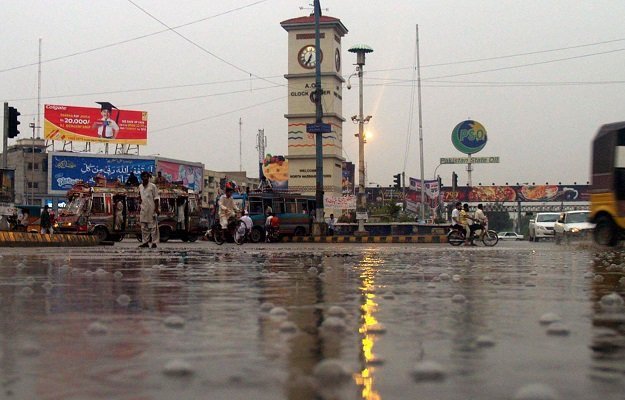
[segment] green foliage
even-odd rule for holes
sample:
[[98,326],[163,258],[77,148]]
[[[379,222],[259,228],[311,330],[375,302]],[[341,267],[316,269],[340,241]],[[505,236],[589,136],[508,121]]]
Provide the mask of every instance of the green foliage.
[[488,220],[488,225],[489,229],[492,229],[499,232],[504,231],[511,230],[513,223],[508,212],[504,211],[490,211],[486,213]]

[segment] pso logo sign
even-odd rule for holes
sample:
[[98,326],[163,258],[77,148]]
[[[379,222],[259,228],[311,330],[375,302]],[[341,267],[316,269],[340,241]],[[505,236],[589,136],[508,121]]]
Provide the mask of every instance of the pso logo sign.
[[474,154],[483,149],[487,141],[487,135],[486,130],[483,125],[476,121],[470,120],[466,120],[456,125],[452,132],[452,144],[461,152],[467,154]]

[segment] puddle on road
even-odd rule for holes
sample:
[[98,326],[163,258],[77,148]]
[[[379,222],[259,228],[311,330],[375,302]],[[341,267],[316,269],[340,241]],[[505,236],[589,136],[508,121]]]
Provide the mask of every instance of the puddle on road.
[[214,399],[394,399],[405,398],[460,399],[540,398],[554,394],[567,399],[621,399],[625,381],[625,310],[621,300],[625,292],[625,255],[547,246],[482,249],[451,249],[447,247],[349,246],[267,247],[206,246],[169,248],[146,252],[126,247],[83,249],[9,249],[0,257],[0,361],[1,397],[53,399],[209,398]]

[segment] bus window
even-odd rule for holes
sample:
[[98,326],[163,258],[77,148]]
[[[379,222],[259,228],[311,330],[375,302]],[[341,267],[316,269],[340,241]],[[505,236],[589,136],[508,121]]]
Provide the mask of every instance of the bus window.
[[160,204],[161,212],[164,213],[169,213],[173,212],[176,208],[175,207],[175,199],[171,198],[161,198],[160,200]]
[[104,198],[102,197],[97,197],[93,196],[92,201],[91,212],[95,214],[102,214],[105,212],[104,203]]
[[250,200],[249,205],[249,211],[251,215],[262,215],[264,212],[263,204],[262,200]]
[[286,213],[298,213],[298,209],[297,204],[295,199],[287,199],[286,202]]
[[283,199],[274,199],[273,201],[272,208],[274,213],[278,214],[285,213],[285,208]]

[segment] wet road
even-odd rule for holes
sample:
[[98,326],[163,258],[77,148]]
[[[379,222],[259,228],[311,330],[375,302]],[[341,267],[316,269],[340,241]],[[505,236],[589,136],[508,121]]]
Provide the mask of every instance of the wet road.
[[625,291],[625,253],[600,251],[585,246],[522,242],[502,243],[493,248],[453,248],[448,245],[330,245],[296,244],[245,245],[171,242],[154,249],[137,249],[137,242],[128,240],[109,248],[2,249],[0,264],[0,398],[13,399],[405,399],[622,399],[625,387],[625,310],[621,302]]

